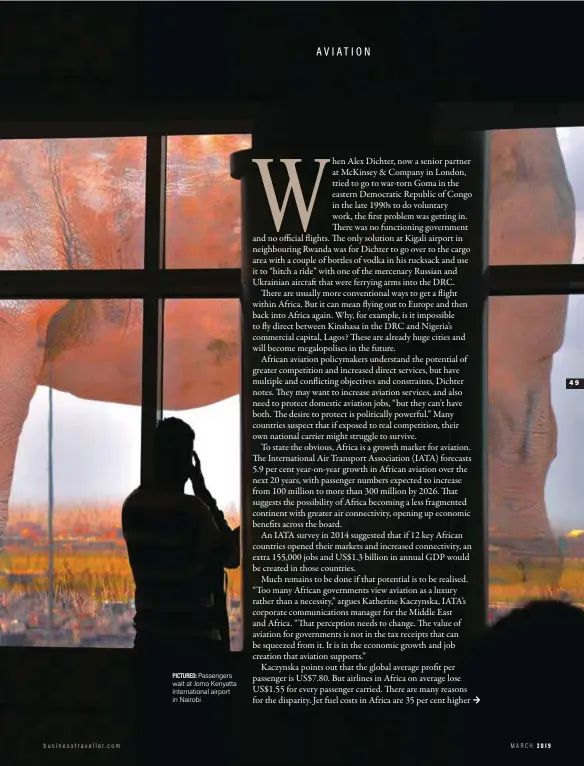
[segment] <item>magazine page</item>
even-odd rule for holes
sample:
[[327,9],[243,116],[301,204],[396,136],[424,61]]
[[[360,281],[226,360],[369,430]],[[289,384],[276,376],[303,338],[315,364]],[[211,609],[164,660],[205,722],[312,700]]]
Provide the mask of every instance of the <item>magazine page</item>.
[[[404,4],[149,3],[124,5],[109,15],[95,4],[4,12],[4,113],[0,136],[0,760],[8,764],[150,764],[191,762],[237,766],[354,766],[563,759],[579,746],[579,673],[583,623],[579,434],[583,372],[579,344],[582,129],[579,109],[477,103],[503,55],[473,12],[437,3],[423,10]],[[485,67],[470,55],[474,34],[490,41]]]

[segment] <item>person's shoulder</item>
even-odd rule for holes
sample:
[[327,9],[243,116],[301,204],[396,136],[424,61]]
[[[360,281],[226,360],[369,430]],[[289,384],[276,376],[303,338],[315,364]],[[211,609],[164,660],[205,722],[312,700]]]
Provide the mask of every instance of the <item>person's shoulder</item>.
[[137,488],[129,495],[124,503],[124,508],[132,508],[137,507],[142,508],[146,507],[150,508],[163,507],[167,510],[186,511],[203,511],[208,510],[206,504],[198,497],[178,492],[173,492],[146,485],[142,485]]
[[128,495],[124,501],[122,506],[123,510],[125,510],[132,507],[136,504],[136,500],[140,497],[140,493],[142,489],[141,487],[137,487]]
[[123,505],[123,511],[127,512],[133,510],[156,509],[160,507],[170,508],[178,502],[177,497],[171,493],[161,491],[153,487],[145,485],[140,485],[127,497]]

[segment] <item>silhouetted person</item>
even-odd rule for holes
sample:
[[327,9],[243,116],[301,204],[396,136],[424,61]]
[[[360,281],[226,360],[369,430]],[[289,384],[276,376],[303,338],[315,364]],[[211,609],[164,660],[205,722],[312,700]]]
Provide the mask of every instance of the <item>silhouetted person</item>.
[[[158,425],[155,440],[155,475],[152,484],[138,487],[125,501],[122,513],[122,526],[136,587],[135,602],[136,647],[152,642],[168,641],[191,642],[204,648],[229,648],[229,626],[225,587],[225,569],[239,566],[239,528],[232,531],[205,484],[198,457],[194,451],[194,432],[185,422],[175,418],[167,418]],[[185,494],[184,489],[190,479],[195,496]]]
[[480,703],[464,707],[459,717],[452,708],[452,716],[458,718],[458,725],[449,734],[448,756],[452,757],[455,750],[464,762],[477,755],[497,755],[507,753],[516,759],[522,749],[529,762],[536,762],[536,750],[547,749],[547,762],[556,762],[559,752],[569,753],[581,735],[582,706],[580,701],[584,684],[584,667],[582,660],[584,641],[584,610],[559,601],[544,600],[532,602],[511,612],[488,629],[462,669],[464,680],[470,695],[480,697]]
[[[155,472],[153,481],[136,489],[125,501],[122,512],[122,526],[135,583],[135,645],[137,681],[139,764],[160,763],[160,757],[172,758],[171,747],[179,758],[183,738],[203,736],[213,743],[213,762],[221,764],[221,743],[226,741],[221,707],[213,697],[194,704],[171,704],[173,689],[172,673],[207,672],[218,669],[212,665],[229,651],[229,626],[225,587],[225,569],[239,566],[239,529],[231,530],[205,484],[198,457],[193,449],[195,435],[190,426],[177,418],[168,418],[158,425],[155,437]],[[184,489],[190,479],[195,496],[185,494]]]

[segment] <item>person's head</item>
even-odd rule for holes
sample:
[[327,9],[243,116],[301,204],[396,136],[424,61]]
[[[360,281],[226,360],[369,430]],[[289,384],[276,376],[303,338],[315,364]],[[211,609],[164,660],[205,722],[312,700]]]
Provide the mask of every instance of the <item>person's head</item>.
[[160,421],[157,427],[155,437],[155,481],[168,486],[184,486],[189,476],[192,464],[192,457],[195,435],[193,429],[186,423],[180,419],[172,417]]

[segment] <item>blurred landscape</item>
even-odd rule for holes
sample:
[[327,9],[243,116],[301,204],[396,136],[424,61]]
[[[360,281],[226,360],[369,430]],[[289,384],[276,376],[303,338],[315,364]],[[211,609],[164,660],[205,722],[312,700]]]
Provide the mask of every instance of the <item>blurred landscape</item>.
[[491,544],[489,548],[489,623],[494,622],[514,608],[535,599],[548,598],[563,600],[584,608],[584,530],[573,530],[557,537],[557,554],[546,558],[529,555],[521,556],[517,554],[525,547],[525,540],[507,541],[505,548]]
[[[0,555],[0,645],[57,646],[97,646],[107,648],[131,648],[134,640],[134,584],[121,527],[121,507],[95,508],[81,506],[59,507],[55,510],[53,528],[53,573],[50,577],[50,556],[46,506],[17,506],[12,508],[3,551]],[[242,649],[241,577],[238,569],[229,571],[228,605],[230,617],[232,650],[237,651]],[[232,505],[223,510],[231,527],[239,525],[239,511]]]

